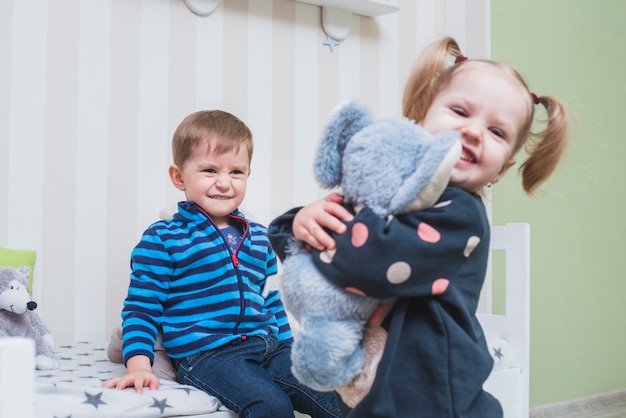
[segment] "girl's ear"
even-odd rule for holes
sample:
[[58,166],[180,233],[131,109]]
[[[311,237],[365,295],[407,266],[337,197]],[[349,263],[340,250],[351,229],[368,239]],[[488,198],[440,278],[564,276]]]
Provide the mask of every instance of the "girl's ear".
[[185,186],[183,177],[182,172],[179,167],[175,164],[171,164],[168,171],[172,183],[176,188],[182,191],[185,191]]
[[498,182],[501,178],[503,178],[506,173],[510,167],[514,166],[516,164],[516,160],[512,157],[510,160],[506,162],[496,176],[496,178],[491,182],[494,184]]

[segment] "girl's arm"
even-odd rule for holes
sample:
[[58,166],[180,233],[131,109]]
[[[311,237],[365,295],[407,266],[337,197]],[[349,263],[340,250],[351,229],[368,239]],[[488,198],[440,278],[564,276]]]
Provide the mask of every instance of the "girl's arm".
[[345,222],[352,220],[353,216],[348,210],[341,205],[343,198],[334,192],[324,200],[320,200],[301,208],[295,208],[276,218],[269,226],[269,237],[274,249],[282,261],[286,256],[285,249],[293,238],[306,242],[310,246],[319,250],[335,248],[335,242],[327,231],[332,231],[338,234],[343,234],[346,230]]
[[479,198],[457,189],[447,189],[438,205],[430,209],[395,216],[389,219],[382,218],[368,209],[363,209],[347,224],[348,230],[345,234],[334,236],[336,243],[336,251],[312,253],[314,263],[326,278],[341,287],[371,296],[382,298],[401,296],[421,296],[432,295],[443,282],[438,279],[450,280],[457,278],[471,256],[486,257],[488,253],[489,229],[483,205]]
[[313,203],[303,208],[295,215],[293,223],[293,234],[296,239],[303,241],[318,250],[331,249],[335,248],[335,242],[325,228],[338,234],[343,234],[346,230],[346,226],[344,222],[349,222],[354,217],[341,205],[343,198],[334,192],[325,199]]

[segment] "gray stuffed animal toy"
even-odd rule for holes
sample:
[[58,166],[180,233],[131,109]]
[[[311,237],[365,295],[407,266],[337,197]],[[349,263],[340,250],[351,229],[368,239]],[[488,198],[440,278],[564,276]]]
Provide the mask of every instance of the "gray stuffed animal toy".
[[31,268],[24,266],[17,269],[13,268],[0,268],[0,337],[23,337],[32,339],[35,343],[35,352],[36,356],[35,363],[37,369],[46,370],[56,368],[57,364],[54,342],[51,333],[35,311],[37,304],[31,300],[29,287],[27,279]]
[[[325,129],[317,152],[314,169],[317,181],[325,188],[340,187],[346,203],[358,210],[366,206],[382,217],[426,208],[433,205],[448,184],[450,173],[462,153],[458,133],[449,131],[432,136],[418,125],[405,118],[375,120],[367,107],[356,100],[340,106],[333,114]],[[386,333],[383,329],[367,330],[364,342],[364,328],[367,321],[381,304],[390,302],[349,292],[327,281],[313,263],[311,254],[302,242],[293,241],[288,249],[288,256],[283,263],[282,290],[285,306],[299,324],[292,352],[292,371],[298,380],[315,389],[324,391],[337,390],[349,406],[353,406],[369,391],[386,339]],[[333,257],[333,252],[320,252],[319,257]]]

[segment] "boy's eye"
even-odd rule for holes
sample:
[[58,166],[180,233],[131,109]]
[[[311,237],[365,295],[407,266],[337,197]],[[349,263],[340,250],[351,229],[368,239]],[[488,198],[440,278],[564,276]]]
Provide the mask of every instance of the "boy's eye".
[[206,168],[208,169],[204,169],[203,172],[208,173],[216,173],[216,170],[212,168]]

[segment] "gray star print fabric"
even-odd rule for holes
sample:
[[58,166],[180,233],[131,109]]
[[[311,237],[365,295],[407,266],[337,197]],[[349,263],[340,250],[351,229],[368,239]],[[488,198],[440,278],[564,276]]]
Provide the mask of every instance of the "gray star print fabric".
[[112,377],[124,375],[125,369],[123,365],[109,361],[106,354],[106,346],[87,342],[82,342],[57,347],[59,367],[53,370],[36,370],[35,418],[89,418],[108,417],[112,418],[157,417],[168,417],[187,416],[209,418],[236,418],[236,415],[222,407],[217,399],[197,389],[171,381],[161,379],[161,386],[155,392],[144,387],[143,394],[137,394],[131,387],[124,390],[106,389],[101,387],[102,382]]

